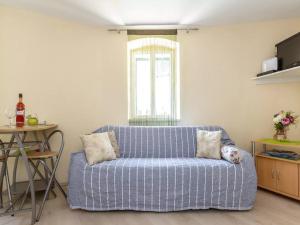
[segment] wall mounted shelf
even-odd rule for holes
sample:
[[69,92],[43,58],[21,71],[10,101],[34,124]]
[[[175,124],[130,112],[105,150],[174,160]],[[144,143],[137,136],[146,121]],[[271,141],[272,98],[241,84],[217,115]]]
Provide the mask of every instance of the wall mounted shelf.
[[260,84],[258,85],[265,84],[279,83],[296,82],[300,82],[300,66],[296,67],[276,72],[269,74],[263,76],[257,77],[252,78],[252,80],[256,81],[256,84]]

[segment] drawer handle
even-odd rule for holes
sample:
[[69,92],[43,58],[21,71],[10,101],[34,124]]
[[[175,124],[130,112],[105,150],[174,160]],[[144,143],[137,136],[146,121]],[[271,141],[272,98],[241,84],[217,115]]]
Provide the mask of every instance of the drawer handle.
[[276,178],[275,177],[275,172],[272,168],[272,179]]
[[280,180],[280,172],[281,171],[277,170],[277,179]]

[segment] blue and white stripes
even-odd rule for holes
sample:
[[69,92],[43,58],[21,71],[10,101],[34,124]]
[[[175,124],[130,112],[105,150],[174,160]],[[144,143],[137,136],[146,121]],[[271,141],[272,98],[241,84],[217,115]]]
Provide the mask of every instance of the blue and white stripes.
[[[162,212],[165,211],[175,211],[189,209],[203,209],[210,208],[243,210],[251,208],[255,197],[256,183],[253,169],[247,161],[251,156],[246,153],[242,166],[232,164],[222,160],[179,158],[165,159],[153,158],[149,159],[141,158],[137,159],[129,158],[123,158],[116,160],[102,163],[92,166],[82,166],[82,176],[70,176],[69,201],[71,208],[80,208],[88,210],[131,210],[154,211]],[[84,161],[84,153],[77,153],[72,155],[72,160],[77,160]],[[76,192],[80,196],[75,196],[74,188],[80,190]]]
[[[256,187],[256,175],[253,160],[249,153],[241,151],[243,159],[241,164],[235,165],[223,160],[203,159],[195,158],[196,143],[194,139],[196,135],[196,127],[120,127],[109,126],[98,131],[114,130],[121,149],[121,157],[116,160],[105,162],[91,166],[87,165],[84,152],[72,153],[69,175],[69,203],[71,208],[78,208],[95,211],[122,210],[156,211],[160,212],[211,208],[237,210],[247,210],[252,208],[255,199]],[[223,143],[233,144],[224,130]]]
[[192,126],[178,127],[171,126],[167,127],[131,126],[106,126],[94,131],[97,132],[101,132],[114,131],[120,147],[120,153],[122,158],[193,158],[196,154],[196,133],[197,129],[214,131],[221,130],[222,132],[222,144],[227,145],[234,145],[234,143],[223,128],[216,126],[200,126],[196,127]]

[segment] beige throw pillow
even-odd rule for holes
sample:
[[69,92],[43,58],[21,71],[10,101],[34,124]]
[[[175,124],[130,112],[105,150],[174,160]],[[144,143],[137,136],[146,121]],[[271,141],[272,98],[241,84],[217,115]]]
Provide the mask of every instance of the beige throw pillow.
[[220,148],[221,150],[221,131],[213,131],[197,130],[197,152],[196,157],[204,158],[221,159]]
[[120,149],[118,144],[117,141],[115,134],[115,132],[114,131],[110,131],[109,133],[108,131],[108,135],[112,146],[115,152],[116,156],[116,157],[120,157]]
[[110,160],[116,159],[116,155],[114,150],[111,144],[108,133],[107,132],[105,133],[96,133],[88,135],[82,135],[81,138],[84,148],[88,164],[91,165],[105,161]]

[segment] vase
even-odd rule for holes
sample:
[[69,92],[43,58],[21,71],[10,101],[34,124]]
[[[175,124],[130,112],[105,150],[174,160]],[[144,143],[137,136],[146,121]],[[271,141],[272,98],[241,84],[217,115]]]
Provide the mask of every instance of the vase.
[[281,130],[276,130],[276,132],[273,137],[275,140],[286,140],[287,138],[287,130],[285,129]]

